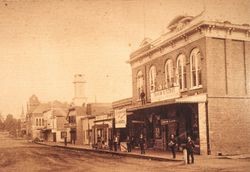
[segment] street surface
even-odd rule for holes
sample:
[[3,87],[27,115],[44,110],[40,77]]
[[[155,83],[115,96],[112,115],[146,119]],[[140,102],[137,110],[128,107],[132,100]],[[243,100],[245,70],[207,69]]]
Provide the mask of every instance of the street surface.
[[66,171],[97,172],[134,172],[132,171],[141,172],[167,172],[186,171],[190,172],[197,171],[208,171],[233,172],[240,171],[245,172],[250,170],[250,159],[225,159],[205,158],[197,157],[195,164],[189,165],[185,165],[181,162],[166,162],[154,161],[124,157],[117,156],[106,154],[100,154],[92,152],[83,152],[67,150],[34,144],[21,139],[16,139],[9,137],[7,133],[0,133],[0,171],[3,172],[15,171],[24,172],[30,172],[37,171],[41,172],[50,171],[59,171],[61,172]]

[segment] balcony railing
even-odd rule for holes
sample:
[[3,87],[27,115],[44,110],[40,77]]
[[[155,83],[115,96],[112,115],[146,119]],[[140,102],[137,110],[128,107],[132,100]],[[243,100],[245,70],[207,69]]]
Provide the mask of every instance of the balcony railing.
[[180,90],[179,86],[175,86],[173,87],[172,87],[165,89],[157,91],[151,93],[151,102],[156,102],[170,99],[179,98],[181,96],[180,91]]

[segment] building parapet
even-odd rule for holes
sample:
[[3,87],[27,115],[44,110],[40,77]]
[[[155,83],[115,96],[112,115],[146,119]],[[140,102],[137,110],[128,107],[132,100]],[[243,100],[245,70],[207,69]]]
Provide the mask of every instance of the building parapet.
[[112,102],[112,106],[113,110],[114,108],[118,108],[126,106],[128,106],[132,105],[132,98],[126,98],[124,99],[123,99]]
[[[150,57],[156,52],[158,51],[163,52],[163,51],[166,47],[170,47],[174,48],[178,41],[184,40],[188,42],[189,38],[195,33],[199,32],[201,37],[207,36],[208,37],[212,37],[229,38],[233,39],[246,40],[250,41],[250,26],[247,24],[240,25],[234,24],[229,23],[231,22],[225,21],[223,22],[207,21],[203,18],[200,16],[191,21],[187,26],[180,30],[176,32],[172,31],[167,33],[154,41],[151,42],[147,45],[145,47],[150,45],[150,48],[145,49],[143,47],[131,53],[129,63],[131,64],[141,59],[141,58],[149,56]],[[222,33],[213,33],[212,31],[216,29],[219,30],[226,30]],[[243,35],[235,34],[233,37],[232,34],[234,32],[241,32],[242,34]]]

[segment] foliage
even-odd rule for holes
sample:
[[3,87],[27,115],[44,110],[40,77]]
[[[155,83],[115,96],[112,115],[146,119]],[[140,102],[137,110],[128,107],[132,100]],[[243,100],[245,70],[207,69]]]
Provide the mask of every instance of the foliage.
[[20,119],[16,119],[12,116],[14,115],[8,114],[5,120],[3,121],[0,120],[0,131],[4,131],[4,130],[9,132],[12,135],[17,136],[17,135],[21,128],[21,123]]

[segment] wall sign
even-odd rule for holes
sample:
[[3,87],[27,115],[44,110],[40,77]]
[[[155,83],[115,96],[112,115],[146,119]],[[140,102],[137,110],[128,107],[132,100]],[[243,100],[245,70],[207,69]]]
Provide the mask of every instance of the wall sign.
[[124,128],[126,127],[127,119],[126,109],[124,107],[123,109],[115,110],[115,127],[118,128]]

